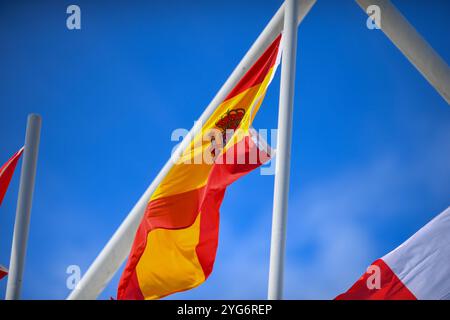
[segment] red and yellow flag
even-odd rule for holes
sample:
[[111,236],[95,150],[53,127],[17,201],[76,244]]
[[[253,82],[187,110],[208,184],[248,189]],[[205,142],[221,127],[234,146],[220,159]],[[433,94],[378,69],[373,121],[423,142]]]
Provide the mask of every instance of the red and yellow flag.
[[[262,102],[279,60],[281,34],[274,41],[248,71],[206,122],[197,136],[192,139],[191,143],[183,152],[179,160],[172,168],[154,192],[149,200],[145,213],[136,234],[132,248],[118,287],[117,299],[158,299],[173,293],[191,289],[201,284],[212,272],[218,242],[219,210],[227,186],[269,159],[271,153],[261,146],[251,128],[251,123]],[[232,135],[228,137],[229,130],[233,130]]]

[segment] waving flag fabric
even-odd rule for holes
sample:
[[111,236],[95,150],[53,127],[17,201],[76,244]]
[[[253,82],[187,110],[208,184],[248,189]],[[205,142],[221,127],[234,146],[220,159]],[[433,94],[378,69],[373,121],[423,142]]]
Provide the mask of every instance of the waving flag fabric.
[[19,159],[23,152],[23,148],[22,148],[12,156],[0,169],[0,206],[2,202],[10,182],[14,172],[16,166]]
[[[201,131],[184,151],[178,162],[172,168],[152,195],[138,230],[124,271],[120,280],[117,297],[121,299],[156,299],[198,286],[209,276],[213,268],[218,240],[219,210],[227,186],[269,159],[270,152],[259,143],[258,136],[251,131],[251,123],[262,102],[269,84],[272,79],[279,61],[281,36],[279,35],[244,76],[202,127]],[[220,140],[215,136],[205,140],[204,137],[210,129],[217,129],[225,142],[219,154],[212,146]],[[202,156],[209,148],[215,161],[202,161]],[[241,133],[228,137],[227,132],[231,129]]]
[[367,272],[346,292],[335,298],[339,300],[367,300],[413,300],[420,299],[431,300],[450,299],[450,207],[442,213],[436,217],[400,246],[382,258],[376,261],[369,267]]
[[5,267],[1,265],[0,266],[0,279],[5,278],[3,277],[7,276],[8,272],[8,269]]

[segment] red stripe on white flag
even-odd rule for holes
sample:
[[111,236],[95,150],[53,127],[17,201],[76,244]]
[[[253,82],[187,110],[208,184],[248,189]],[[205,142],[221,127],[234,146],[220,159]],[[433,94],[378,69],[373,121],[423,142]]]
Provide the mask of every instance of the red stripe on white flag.
[[406,241],[394,250],[372,264],[364,275],[346,292],[336,297],[339,301],[352,299],[361,300],[369,299],[382,300],[391,300],[422,299],[431,300],[450,299],[450,207],[432,220]]

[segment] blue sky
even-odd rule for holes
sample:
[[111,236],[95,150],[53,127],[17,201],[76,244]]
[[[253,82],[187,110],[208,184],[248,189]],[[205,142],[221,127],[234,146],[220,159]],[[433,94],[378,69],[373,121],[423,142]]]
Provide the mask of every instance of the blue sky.
[[[16,1],[0,5],[0,163],[23,145],[27,113],[38,112],[44,118],[23,290],[23,299],[62,299],[68,295],[66,267],[75,263],[85,271],[167,159],[174,145],[169,138],[175,128],[190,128],[279,6],[282,1]],[[287,245],[285,297],[291,299],[329,299],[346,290],[364,271],[367,265],[396,247],[433,217],[450,205],[450,107],[380,31],[366,29],[366,14],[352,1],[318,0],[299,30]],[[191,299],[266,298],[273,186],[273,176],[261,176],[254,171],[230,187],[222,204],[220,238],[215,268],[210,278],[198,288],[172,297]],[[449,1],[397,0],[395,4],[446,61],[450,62],[450,44],[448,40],[450,5]],[[17,171],[0,210],[0,263],[8,266],[19,177]],[[276,128],[279,82],[279,73],[274,80],[254,124],[256,128]],[[69,31],[65,25],[67,5],[74,3],[82,8],[82,31]],[[100,298],[115,296],[119,272]],[[4,297],[6,281],[0,282],[0,298]]]

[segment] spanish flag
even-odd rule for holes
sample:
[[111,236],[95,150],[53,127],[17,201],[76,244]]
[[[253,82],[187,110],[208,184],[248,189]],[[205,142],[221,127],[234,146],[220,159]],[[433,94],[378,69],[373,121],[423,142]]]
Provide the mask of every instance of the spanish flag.
[[224,196],[226,187],[242,176],[258,167],[270,158],[270,151],[261,141],[250,126],[262,102],[269,84],[273,77],[280,58],[280,34],[247,72],[205,123],[198,135],[193,138],[191,142],[149,199],[148,205],[136,234],[132,248],[118,287],[117,299],[158,299],[174,293],[194,288],[204,282],[212,271],[218,243],[219,209]]

